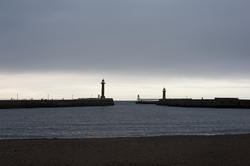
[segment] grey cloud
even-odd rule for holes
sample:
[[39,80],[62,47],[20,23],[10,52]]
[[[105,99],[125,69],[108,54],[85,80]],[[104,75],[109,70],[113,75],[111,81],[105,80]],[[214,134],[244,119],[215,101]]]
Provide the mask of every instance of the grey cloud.
[[242,75],[244,77],[249,75],[250,67],[249,63],[250,43],[250,27],[249,12],[250,0],[191,0],[187,1],[177,0],[130,0],[126,1],[120,0],[74,0],[70,1],[62,0],[46,0],[42,1],[34,0],[15,0],[9,1],[5,0],[0,2],[0,72],[19,72],[42,71],[89,71],[124,72],[133,74],[134,71],[158,73],[167,75],[176,75],[187,76],[191,75],[206,76]]

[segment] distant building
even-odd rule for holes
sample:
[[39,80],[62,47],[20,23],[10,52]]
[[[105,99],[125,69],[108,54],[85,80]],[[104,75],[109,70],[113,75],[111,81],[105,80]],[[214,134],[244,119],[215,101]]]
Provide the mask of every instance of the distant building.
[[166,99],[166,90],[167,89],[163,88],[163,99]]
[[105,84],[106,84],[104,80],[104,78],[101,83],[102,84],[101,95],[101,99],[105,99]]
[[137,96],[137,101],[141,100],[140,99],[139,93]]

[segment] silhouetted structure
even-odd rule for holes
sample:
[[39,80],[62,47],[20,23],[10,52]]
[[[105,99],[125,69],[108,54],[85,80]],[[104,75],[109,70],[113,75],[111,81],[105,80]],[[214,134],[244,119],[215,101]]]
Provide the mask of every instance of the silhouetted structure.
[[101,95],[101,99],[105,99],[105,83],[104,78],[101,83],[102,84]]
[[163,100],[167,99],[166,98],[166,90],[167,89],[163,88]]
[[158,100],[159,99],[147,99],[143,98],[145,99],[140,98],[140,96],[138,93],[137,98],[136,104],[157,104]]
[[222,98],[208,99],[204,99],[202,96],[202,99],[194,99],[188,98],[184,99],[178,98],[180,99],[174,99],[166,98],[166,90],[164,87],[162,92],[163,94],[162,99],[157,100],[153,99],[143,99],[137,100],[136,104],[153,104],[170,106],[185,107],[202,107],[221,108],[250,108],[250,100],[244,100],[236,98]]
[[140,99],[139,93],[137,96],[137,101],[141,100]]
[[17,100],[0,100],[0,109],[15,108],[29,108],[48,107],[72,107],[91,106],[109,106],[114,105],[114,102],[112,98],[105,98],[104,92],[105,92],[104,88],[105,82],[103,79],[101,83],[102,85],[102,93],[100,98],[98,94],[98,98],[84,98],[74,99],[72,94],[72,99],[68,100],[69,99],[55,100],[49,100],[49,96],[48,94],[48,99],[42,100],[44,99],[38,100],[19,100],[17,97]]
[[250,100],[243,100],[236,98],[217,98],[213,99],[164,99],[166,100],[161,99],[156,103],[159,105],[175,106],[182,107],[205,107],[224,108],[250,108]]
[[109,106],[114,105],[114,102],[112,98],[101,99],[95,98],[83,98],[85,99],[79,98],[81,99],[65,100],[67,99],[57,100],[46,100],[48,99],[42,100],[0,100],[0,109],[17,108],[32,108],[51,107],[74,107],[93,106]]

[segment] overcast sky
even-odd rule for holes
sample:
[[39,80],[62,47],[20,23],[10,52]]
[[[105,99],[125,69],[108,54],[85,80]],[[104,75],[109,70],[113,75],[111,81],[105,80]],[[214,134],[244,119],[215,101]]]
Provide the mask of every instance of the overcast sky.
[[[18,89],[18,85],[8,86],[6,79],[15,81],[16,74],[33,74],[32,78],[37,79],[34,75],[39,75],[46,79],[50,78],[45,75],[60,75],[63,79],[62,73],[67,73],[68,78],[84,76],[90,80],[94,74],[96,82],[105,77],[120,85],[119,89],[123,87],[120,81],[126,78],[126,85],[133,85],[141,80],[147,78],[148,84],[152,85],[151,89],[162,80],[162,86],[167,86],[168,82],[180,84],[184,78],[190,78],[190,83],[201,79],[216,82],[227,87],[241,85],[245,88],[250,77],[250,0],[244,0],[0,0],[0,75],[5,78],[6,84],[0,81],[2,95],[9,95]],[[242,90],[231,94],[250,98],[250,96],[242,95]],[[130,94],[123,98],[130,98],[135,94]],[[118,91],[111,94],[119,97]],[[71,86],[66,85],[61,87],[70,89]],[[175,83],[166,79],[176,79]],[[236,80],[245,80],[243,84]],[[28,89],[25,82],[22,87]],[[132,88],[131,92],[138,91]],[[175,93],[181,95],[180,91]],[[20,77],[19,82],[23,82]],[[29,93],[24,90],[23,93]]]

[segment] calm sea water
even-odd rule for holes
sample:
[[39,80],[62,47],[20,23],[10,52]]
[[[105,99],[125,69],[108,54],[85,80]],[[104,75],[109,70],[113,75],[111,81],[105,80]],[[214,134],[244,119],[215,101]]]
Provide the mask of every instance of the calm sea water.
[[88,138],[119,137],[155,136],[166,135],[204,135],[227,134],[231,134],[250,133],[250,109],[222,109],[200,108],[185,108],[149,105],[137,105],[132,102],[116,102],[116,106],[102,107],[86,107],[64,108],[48,108],[26,109],[12,109],[0,110],[0,139],[38,138]]

